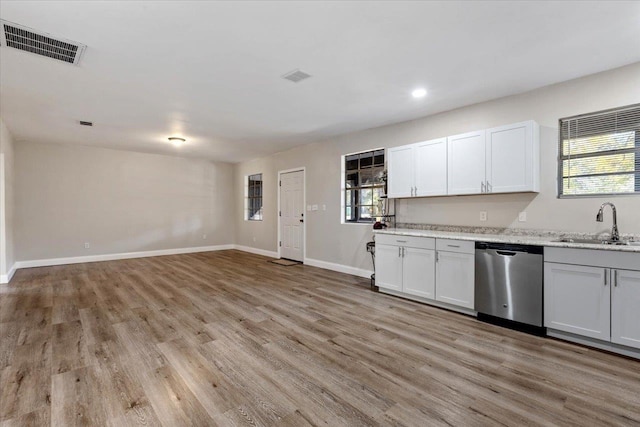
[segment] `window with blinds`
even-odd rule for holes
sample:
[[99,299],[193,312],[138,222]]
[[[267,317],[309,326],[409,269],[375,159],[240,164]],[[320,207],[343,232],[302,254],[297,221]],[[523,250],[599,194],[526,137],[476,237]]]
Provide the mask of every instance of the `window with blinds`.
[[640,194],[640,103],[636,105],[560,119],[559,124],[560,133],[559,142],[559,197],[590,196]]

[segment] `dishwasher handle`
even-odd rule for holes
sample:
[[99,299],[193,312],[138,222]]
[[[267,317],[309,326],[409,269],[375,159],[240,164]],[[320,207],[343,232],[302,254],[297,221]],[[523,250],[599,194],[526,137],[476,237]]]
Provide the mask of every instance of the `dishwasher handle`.
[[508,251],[495,250],[495,251],[498,255],[507,256],[514,256],[518,253],[514,252]]

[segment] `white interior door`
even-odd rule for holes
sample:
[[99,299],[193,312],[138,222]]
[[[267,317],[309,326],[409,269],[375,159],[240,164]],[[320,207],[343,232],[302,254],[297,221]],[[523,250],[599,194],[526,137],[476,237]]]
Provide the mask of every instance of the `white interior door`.
[[304,171],[296,171],[281,174],[280,179],[280,257],[298,261],[303,261],[304,255]]

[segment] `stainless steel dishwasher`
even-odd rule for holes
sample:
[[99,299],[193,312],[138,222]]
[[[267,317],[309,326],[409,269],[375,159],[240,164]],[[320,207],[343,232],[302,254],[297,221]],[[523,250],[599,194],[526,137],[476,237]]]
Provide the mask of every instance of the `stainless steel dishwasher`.
[[543,322],[543,248],[539,246],[476,242],[475,261],[475,309],[479,314],[479,318],[483,314],[498,318],[542,328]]

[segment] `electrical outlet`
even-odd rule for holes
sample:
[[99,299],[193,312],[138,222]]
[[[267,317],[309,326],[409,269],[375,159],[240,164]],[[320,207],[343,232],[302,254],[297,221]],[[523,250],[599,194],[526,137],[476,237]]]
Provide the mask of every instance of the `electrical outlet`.
[[487,212],[485,211],[480,211],[480,221],[487,221]]
[[312,205],[307,205],[307,211],[311,211],[312,209]]
[[89,249],[90,247],[90,245],[87,241],[84,245],[85,249]]
[[519,222],[526,222],[527,220],[527,216],[526,212],[520,212],[518,218]]
[[322,206],[322,210],[325,211],[326,211],[326,204],[323,204]]

